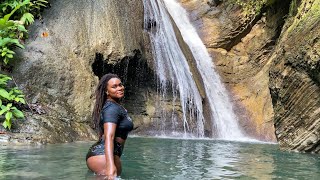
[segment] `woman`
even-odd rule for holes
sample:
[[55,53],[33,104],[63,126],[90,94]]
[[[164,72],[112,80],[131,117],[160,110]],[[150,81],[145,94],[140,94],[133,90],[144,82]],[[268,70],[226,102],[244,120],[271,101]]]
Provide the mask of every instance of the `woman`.
[[117,176],[121,175],[121,163],[120,159],[124,146],[126,140],[129,132],[133,129],[133,125],[132,121],[128,116],[127,111],[119,103],[120,99],[124,96],[124,87],[120,79],[117,75],[113,74],[106,74],[101,78],[96,91],[96,100],[94,109],[93,114],[93,120],[95,129],[99,132],[100,136],[99,141],[92,145],[86,157],[86,160],[88,168],[97,174],[102,175],[106,175],[110,180]]

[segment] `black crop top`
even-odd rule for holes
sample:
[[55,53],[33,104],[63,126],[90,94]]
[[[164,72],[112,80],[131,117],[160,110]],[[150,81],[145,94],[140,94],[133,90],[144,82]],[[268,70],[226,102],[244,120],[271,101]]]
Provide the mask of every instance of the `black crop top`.
[[121,106],[118,104],[114,102],[110,101],[107,100],[105,104],[102,109],[101,115],[100,126],[102,128],[102,132],[104,132],[103,125],[105,123],[109,122],[117,124],[115,135],[115,137],[120,137],[125,140],[126,139],[127,139],[128,134],[133,128],[133,123],[131,119],[128,115],[126,110]]

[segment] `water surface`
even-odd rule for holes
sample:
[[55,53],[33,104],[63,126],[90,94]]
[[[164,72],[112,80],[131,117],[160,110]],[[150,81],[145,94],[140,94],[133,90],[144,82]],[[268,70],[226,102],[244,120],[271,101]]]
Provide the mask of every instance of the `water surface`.
[[[190,140],[172,139],[129,137],[122,157],[123,167],[123,173],[120,179],[318,179],[320,176],[320,155],[315,155],[284,152],[279,151],[278,146],[273,144],[264,144],[210,140]],[[74,143],[50,145],[38,147],[14,147],[0,146],[0,179],[95,179],[93,173],[88,172],[85,162],[85,155],[89,147],[94,142],[78,142]]]

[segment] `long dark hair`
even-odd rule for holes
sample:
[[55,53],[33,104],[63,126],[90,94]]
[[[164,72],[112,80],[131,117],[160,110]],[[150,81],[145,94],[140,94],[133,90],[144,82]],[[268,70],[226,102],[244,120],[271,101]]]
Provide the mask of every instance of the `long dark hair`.
[[113,78],[117,78],[120,79],[116,74],[112,74],[108,73],[101,77],[101,78],[96,89],[95,95],[96,97],[95,105],[93,111],[92,115],[94,128],[99,134],[100,136],[102,133],[102,128],[99,128],[100,118],[100,113],[105,102],[107,98],[106,91],[107,84],[109,80]]

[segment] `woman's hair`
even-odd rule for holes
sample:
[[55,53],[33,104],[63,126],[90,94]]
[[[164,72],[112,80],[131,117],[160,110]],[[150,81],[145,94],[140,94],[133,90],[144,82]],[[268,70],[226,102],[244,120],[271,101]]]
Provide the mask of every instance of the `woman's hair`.
[[101,77],[101,78],[96,89],[95,95],[96,97],[95,105],[93,111],[92,115],[94,128],[101,136],[102,130],[101,128],[99,128],[100,118],[100,113],[105,102],[107,97],[106,96],[106,89],[108,81],[113,78],[117,78],[120,79],[116,74],[112,74],[108,73]]

